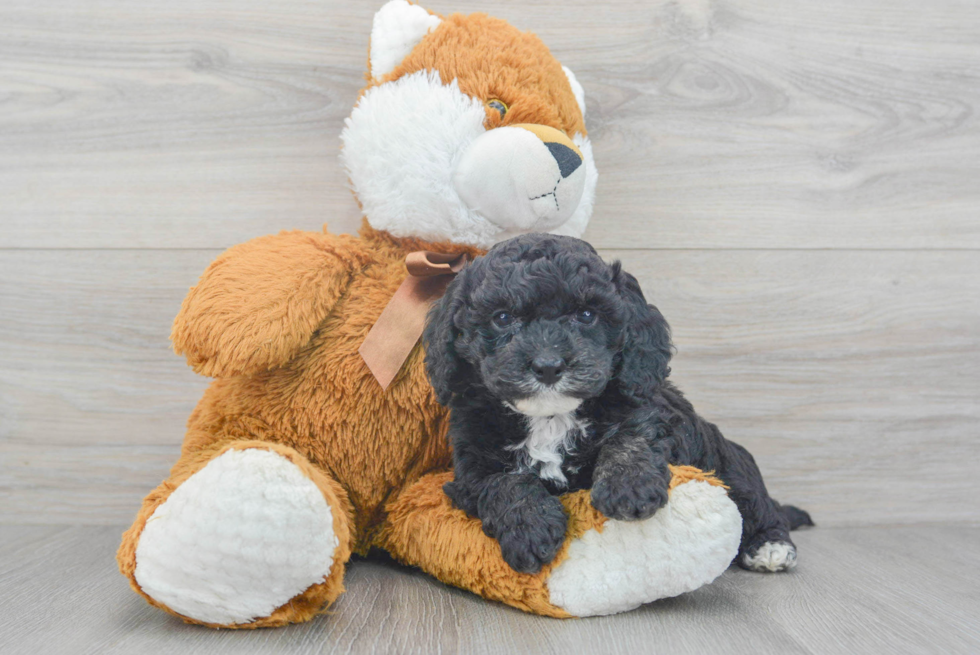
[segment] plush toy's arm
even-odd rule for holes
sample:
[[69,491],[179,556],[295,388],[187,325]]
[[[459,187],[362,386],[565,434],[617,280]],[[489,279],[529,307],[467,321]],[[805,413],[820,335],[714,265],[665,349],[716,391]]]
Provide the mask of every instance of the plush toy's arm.
[[171,338],[175,351],[186,356],[188,362],[198,373],[212,377],[254,373],[284,364],[308,341],[347,287],[353,274],[363,263],[350,237],[297,231],[261,237],[230,248],[212,263],[186,297],[174,322]]

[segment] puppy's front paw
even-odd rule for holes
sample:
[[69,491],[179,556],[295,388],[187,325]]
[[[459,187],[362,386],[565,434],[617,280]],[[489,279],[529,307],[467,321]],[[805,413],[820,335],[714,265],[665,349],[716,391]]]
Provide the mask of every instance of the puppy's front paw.
[[503,558],[511,568],[520,573],[536,573],[546,564],[550,563],[556,555],[564,540],[567,524],[567,517],[559,499],[549,496],[539,504],[528,505],[516,509],[502,520],[497,535]]
[[652,469],[638,467],[598,477],[594,483],[591,492],[592,505],[608,518],[627,521],[634,521],[648,518],[667,503],[669,478]]
[[464,486],[452,481],[444,483],[443,491],[455,507],[464,511],[471,515],[476,515],[477,509],[473,500],[472,496]]

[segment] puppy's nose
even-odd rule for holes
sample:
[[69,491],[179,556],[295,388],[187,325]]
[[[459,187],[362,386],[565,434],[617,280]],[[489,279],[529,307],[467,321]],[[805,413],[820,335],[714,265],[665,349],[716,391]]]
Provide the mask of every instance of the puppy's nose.
[[539,381],[547,385],[553,385],[559,380],[565,368],[566,363],[562,358],[555,356],[539,356],[534,359],[531,364],[531,368],[534,374]]

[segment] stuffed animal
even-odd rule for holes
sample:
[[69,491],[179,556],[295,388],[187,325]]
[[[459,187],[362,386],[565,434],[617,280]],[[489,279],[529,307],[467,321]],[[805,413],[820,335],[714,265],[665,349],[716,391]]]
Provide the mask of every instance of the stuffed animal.
[[[584,123],[583,89],[537,37],[483,14],[438,16],[403,0],[392,0],[376,13],[371,37],[368,82],[342,132],[342,158],[365,217],[359,236],[287,231],[232,247],[213,262],[184,301],[171,333],[174,347],[198,373],[215,378],[190,417],[181,453],[168,478],[146,497],[118,552],[119,569],[149,603],[191,622],[217,627],[255,628],[308,620],[341,595],[349,556],[378,548],[449,583],[529,612],[558,617],[609,614],[697,588],[723,573],[738,550],[741,517],[718,479],[692,468],[674,468],[669,503],[649,519],[632,523],[606,519],[592,507],[586,490],[561,498],[570,518],[566,539],[556,558],[536,574],[516,573],[502,560],[497,542],[483,534],[480,522],[455,509],[442,491],[451,474],[451,453],[446,441],[447,417],[426,379],[418,336],[418,292],[427,281],[409,276],[405,261],[421,251],[438,253],[430,267],[444,273],[498,241],[523,232],[542,231],[580,236],[590,218],[597,175]],[[372,369],[360,352],[372,333],[374,358],[388,364]],[[408,287],[409,302],[397,308],[394,298]],[[385,330],[373,331],[383,313],[389,314]]]

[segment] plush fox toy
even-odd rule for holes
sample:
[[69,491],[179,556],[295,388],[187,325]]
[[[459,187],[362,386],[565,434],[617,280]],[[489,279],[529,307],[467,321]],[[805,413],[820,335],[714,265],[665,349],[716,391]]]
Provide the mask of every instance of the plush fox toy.
[[307,620],[330,605],[343,590],[343,575],[351,554],[380,548],[446,582],[530,612],[559,617],[609,614],[693,589],[718,577],[736,554],[740,536],[740,516],[717,479],[692,468],[675,468],[670,502],[650,519],[629,523],[606,519],[592,508],[586,491],[562,498],[570,519],[566,541],[555,560],[535,575],[515,573],[501,558],[498,543],[483,534],[479,521],[452,507],[441,488],[451,477],[451,453],[446,441],[447,417],[426,379],[420,346],[411,344],[385,389],[358,351],[408,275],[405,258],[418,251],[474,256],[501,239],[532,230],[580,236],[590,218],[597,175],[584,122],[584,93],[571,71],[562,67],[538,38],[485,15],[440,17],[404,0],[392,0],[378,11],[371,34],[369,80],[344,129],[342,157],[366,219],[358,236],[288,231],[235,246],[217,258],[186,297],[171,334],[174,346],[197,372],[215,378],[189,419],[181,455],[167,479],[146,498],[117,555],[121,570],[146,601],[189,622],[218,627],[260,628]]

